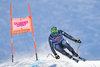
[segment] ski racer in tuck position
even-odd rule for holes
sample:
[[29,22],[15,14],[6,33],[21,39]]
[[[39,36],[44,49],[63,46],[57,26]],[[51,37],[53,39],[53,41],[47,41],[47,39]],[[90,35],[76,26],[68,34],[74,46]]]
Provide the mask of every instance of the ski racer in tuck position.
[[[64,55],[70,58],[71,59],[75,60],[77,63],[79,60],[72,57],[74,56],[84,61],[86,60],[84,59],[77,54],[74,50],[66,41],[63,37],[64,36],[77,43],[81,43],[81,40],[78,40],[73,37],[62,30],[58,30],[58,28],[56,27],[52,27],[51,29],[51,33],[49,37],[49,42],[51,50],[53,53],[56,59],[59,59],[60,57],[56,52],[57,51]],[[64,50],[66,48],[73,54],[71,55]],[[56,51],[55,51],[55,50],[56,50]]]

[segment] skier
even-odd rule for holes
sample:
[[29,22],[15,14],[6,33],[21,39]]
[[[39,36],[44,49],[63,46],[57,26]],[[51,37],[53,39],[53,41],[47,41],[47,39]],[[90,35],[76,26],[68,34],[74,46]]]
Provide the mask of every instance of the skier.
[[[73,37],[62,30],[58,30],[57,27],[52,27],[51,29],[51,33],[49,37],[49,42],[51,50],[55,56],[56,59],[59,59],[60,57],[56,52],[57,51],[64,55],[70,58],[71,60],[71,58],[77,62],[80,61],[72,57],[74,56],[79,58],[80,59],[84,59],[80,57],[79,56],[74,50],[66,41],[63,37],[64,36],[77,43],[81,43],[81,40],[78,40]],[[67,48],[73,55],[73,56],[68,53],[63,49]],[[56,51],[55,51],[55,50],[56,50]]]

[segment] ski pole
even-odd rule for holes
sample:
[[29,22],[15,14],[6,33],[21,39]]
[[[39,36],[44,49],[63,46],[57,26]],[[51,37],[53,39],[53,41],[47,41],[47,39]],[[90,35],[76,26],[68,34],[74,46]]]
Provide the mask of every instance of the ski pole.
[[54,56],[50,53],[47,55],[47,59],[50,55],[54,58]]
[[[50,55],[54,58],[55,58],[50,52],[47,56],[47,59]],[[62,67],[61,63],[58,61],[54,61],[57,62],[58,62],[60,66],[61,67]]]
[[80,46],[82,45],[80,44],[77,49],[77,54],[78,54]]

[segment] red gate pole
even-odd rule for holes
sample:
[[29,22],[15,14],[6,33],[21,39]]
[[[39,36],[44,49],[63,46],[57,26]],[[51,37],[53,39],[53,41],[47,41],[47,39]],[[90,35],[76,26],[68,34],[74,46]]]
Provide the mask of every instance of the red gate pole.
[[11,46],[12,58],[12,62],[14,62],[14,60],[13,57],[14,59],[13,52],[13,33],[12,20],[12,5],[10,3],[10,12],[11,24]]
[[38,60],[37,50],[36,49],[36,45],[35,38],[33,25],[32,20],[31,12],[30,8],[30,4],[28,3],[29,10],[31,21],[31,27],[33,35],[34,41],[35,52],[36,56],[36,60]]

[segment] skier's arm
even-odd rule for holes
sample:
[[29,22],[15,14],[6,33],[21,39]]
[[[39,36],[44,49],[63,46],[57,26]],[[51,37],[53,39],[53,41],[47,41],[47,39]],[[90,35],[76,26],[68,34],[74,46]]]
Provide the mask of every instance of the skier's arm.
[[53,47],[51,38],[49,36],[49,43],[51,50],[55,56],[56,55],[57,55],[56,51],[54,49],[54,47]]
[[65,32],[61,30],[60,30],[62,34],[63,35],[71,40],[76,42],[76,39],[70,35]]

